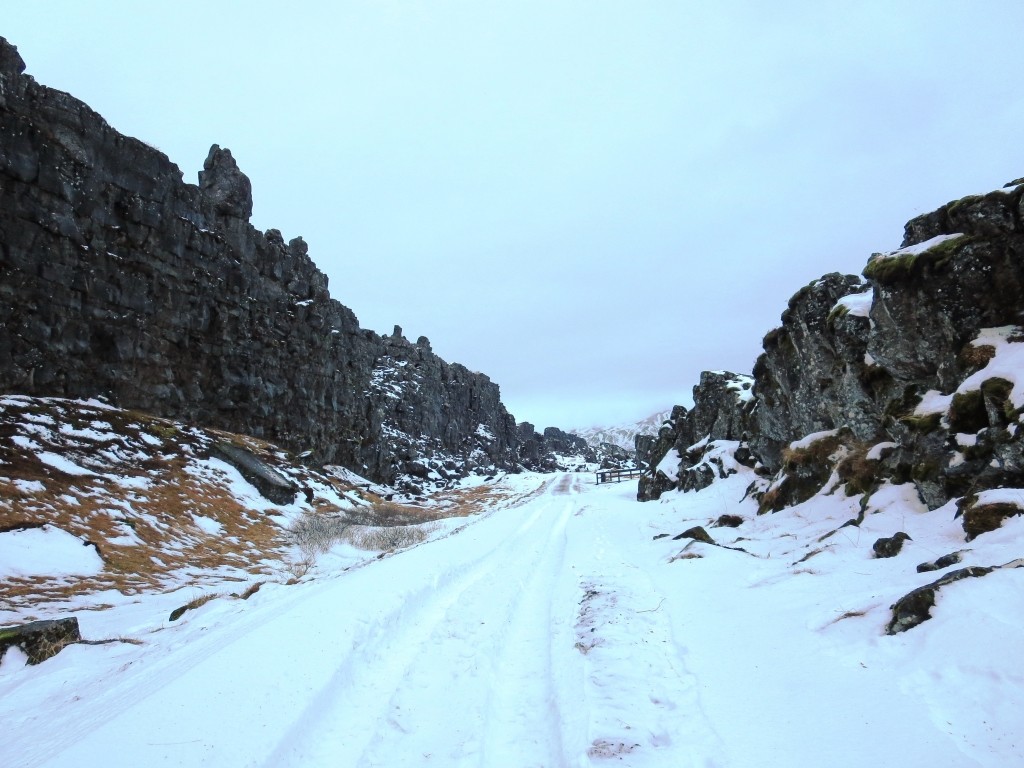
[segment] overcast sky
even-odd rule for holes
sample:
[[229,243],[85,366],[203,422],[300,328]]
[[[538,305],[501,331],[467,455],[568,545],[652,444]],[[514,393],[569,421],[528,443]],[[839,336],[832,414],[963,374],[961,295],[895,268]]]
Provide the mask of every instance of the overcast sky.
[[119,130],[164,150],[193,184],[212,143],[229,148],[253,183],[254,226],[305,238],[336,299],[353,309],[364,327],[387,333],[398,323],[411,340],[426,334],[440,356],[491,376],[516,420],[568,428],[621,423],[687,401],[702,369],[750,371],[764,336],[798,288],[829,271],[860,272],[871,252],[899,247],[905,220],[965,194],[986,191],[1024,174],[1024,107],[1020,51],[1024,6],[1020,0],[839,2],[448,1],[400,2],[136,2],[51,0],[5,4],[0,33],[16,45],[36,80],[82,98]]

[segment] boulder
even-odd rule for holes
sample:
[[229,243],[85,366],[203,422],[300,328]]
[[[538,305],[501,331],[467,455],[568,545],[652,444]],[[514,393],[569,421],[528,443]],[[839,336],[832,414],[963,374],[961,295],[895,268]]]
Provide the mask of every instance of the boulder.
[[927,585],[917,588],[898,600],[891,608],[893,616],[886,627],[886,633],[892,635],[908,630],[930,619],[930,610],[935,604],[937,592],[943,587],[951,583],[967,578],[981,577],[991,572],[993,568],[976,566],[956,570]]
[[903,546],[904,542],[912,538],[904,532],[898,532],[891,537],[879,538],[873,545],[873,550],[876,558],[889,558],[894,557],[899,554]]
[[262,460],[249,450],[227,442],[222,441],[215,444],[213,448],[213,455],[233,466],[253,485],[262,496],[273,503],[282,505],[292,503],[299,490],[299,486]]
[[81,637],[77,618],[69,617],[61,619],[35,621],[22,625],[0,628],[0,658],[9,647],[18,646],[26,654],[29,664],[38,664],[55,655],[68,645],[80,641]]
[[957,501],[957,505],[963,528],[966,534],[966,540],[970,541],[982,534],[998,529],[1005,519],[1020,515],[1024,512],[1020,504],[1007,502],[981,503],[977,494],[971,494]]
[[713,545],[717,544],[702,526],[695,526],[688,529],[682,533],[674,537],[673,540],[679,540],[687,538]]
[[917,566],[917,572],[927,572],[944,569],[962,561],[962,555],[958,552],[954,552],[940,557],[933,561],[922,563]]

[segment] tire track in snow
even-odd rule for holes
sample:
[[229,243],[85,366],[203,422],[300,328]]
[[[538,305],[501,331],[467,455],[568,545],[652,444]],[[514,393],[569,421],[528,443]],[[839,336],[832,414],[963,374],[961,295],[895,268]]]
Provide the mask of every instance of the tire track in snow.
[[[500,673],[493,662],[506,638],[505,628],[524,593],[514,578],[543,560],[553,538],[549,535],[552,499],[557,492],[550,484],[541,498],[527,505],[528,516],[511,535],[504,537],[465,564],[459,564],[435,577],[434,583],[405,598],[396,610],[389,611],[368,623],[347,654],[283,736],[265,766],[356,765],[390,765],[389,753],[397,748],[400,754],[421,754],[425,761],[435,756],[447,765],[481,765],[481,722],[486,718],[485,705],[494,680]],[[559,519],[562,529],[572,507],[566,507]]]
[[626,766],[671,765],[681,768],[710,768],[727,764],[724,747],[701,706],[697,679],[686,669],[685,652],[672,635],[669,598],[657,591],[651,578],[641,568],[629,563],[614,541],[597,527],[583,526],[584,536],[573,544],[592,554],[586,568],[581,568],[579,585],[582,593],[576,627],[577,649],[584,659],[585,675],[584,694],[589,722],[588,764],[600,764],[609,759]]
[[[563,591],[560,587],[565,578],[564,567],[567,539],[566,528],[576,506],[570,501],[561,504],[557,520],[550,533],[541,557],[536,560],[532,572],[518,585],[522,596],[510,618],[496,662],[499,672],[490,693],[485,720],[485,742],[482,765],[515,765],[522,768],[543,767],[566,764],[566,750],[563,732],[568,719],[563,714],[574,701],[567,701],[564,686],[559,686],[556,665],[571,645],[563,639],[570,634],[557,632],[561,624],[570,625],[571,611],[556,615],[557,596]],[[557,653],[560,638],[562,654]],[[554,494],[562,493],[557,486]]]

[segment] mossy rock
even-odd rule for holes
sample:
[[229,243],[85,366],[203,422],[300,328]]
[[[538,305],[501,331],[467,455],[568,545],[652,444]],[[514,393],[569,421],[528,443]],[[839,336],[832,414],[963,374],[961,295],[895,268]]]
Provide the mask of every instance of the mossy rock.
[[714,545],[717,543],[713,539],[702,526],[695,526],[672,538],[675,540],[679,540],[687,538],[709,544]]
[[961,522],[969,542],[980,535],[1000,528],[1005,520],[1023,514],[1024,510],[1019,506],[1009,503],[994,503],[981,505],[977,505],[977,496],[972,495],[964,498],[957,504],[962,514]]
[[762,346],[766,349],[777,344],[783,335],[789,333],[782,327],[778,327],[771,330],[763,337]]
[[886,628],[886,633],[892,635],[908,630],[930,619],[930,610],[935,604],[937,592],[945,585],[965,578],[985,576],[994,569],[986,567],[969,567],[954,571],[927,585],[917,588],[898,600],[891,606],[892,617]]
[[845,491],[848,497],[863,494],[869,494],[874,491],[879,481],[878,469],[879,471],[880,461],[867,458],[868,447],[860,447],[841,460],[837,466],[836,471],[839,477],[845,484]]
[[964,370],[965,374],[969,376],[985,367],[995,355],[996,351],[994,346],[988,345],[978,345],[968,342],[961,350],[957,357],[958,362]]
[[918,254],[906,254],[898,256],[884,256],[878,253],[868,263],[862,272],[867,279],[883,284],[890,283],[912,274],[914,266],[918,258]]
[[912,384],[907,384],[899,395],[888,401],[882,415],[895,418],[912,410],[920,403],[922,398],[916,386]]
[[837,320],[848,315],[849,313],[849,307],[843,304],[838,304],[832,308],[832,309],[827,316],[826,321],[826,327],[831,330],[834,326]]
[[914,465],[911,470],[911,479],[916,483],[933,482],[937,480],[942,468],[942,463],[940,459],[936,458],[927,458]]
[[988,419],[985,407],[983,393],[979,390],[953,394],[948,417],[951,431],[955,432],[973,434],[988,426]]
[[986,409],[989,415],[990,426],[1002,426],[1006,423],[1015,421],[1020,411],[1015,408],[1010,397],[1014,387],[1013,383],[1000,377],[993,377],[984,381],[981,386],[981,392],[984,398]]
[[903,424],[912,431],[922,434],[928,434],[939,428],[941,424],[942,413],[914,414],[912,413],[899,418],[899,422]]
[[38,664],[55,655],[68,645],[81,641],[81,637],[77,617],[37,621],[17,626],[0,629],[0,658],[11,646],[18,646],[25,652],[29,664]]
[[895,534],[891,537],[879,538],[873,545],[873,551],[876,558],[891,558],[896,556],[901,552],[904,542],[912,538],[904,532],[900,531]]
[[167,440],[175,438],[179,433],[178,428],[172,424],[159,424],[155,423],[150,425],[150,429],[154,434],[163,439]]
[[882,285],[906,280],[920,276],[928,269],[942,269],[967,245],[975,239],[965,235],[944,240],[926,251],[918,253],[909,253],[896,256],[887,256],[877,255],[870,260],[863,271],[863,276]]

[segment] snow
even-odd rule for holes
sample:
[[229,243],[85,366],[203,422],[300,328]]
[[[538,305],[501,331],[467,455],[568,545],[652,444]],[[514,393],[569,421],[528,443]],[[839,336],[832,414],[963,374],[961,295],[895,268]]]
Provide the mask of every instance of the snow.
[[92,471],[82,467],[63,456],[49,451],[38,451],[37,456],[41,461],[49,466],[67,474],[80,476],[95,475]]
[[871,260],[893,258],[903,256],[915,256],[926,252],[939,245],[944,242],[964,236],[963,233],[939,235],[917,244],[889,252],[874,254]]
[[971,447],[977,444],[977,434],[957,433],[955,437],[956,442],[959,447]]
[[885,441],[876,444],[867,452],[866,459],[876,461],[883,459],[883,454],[885,450],[896,448],[897,444],[891,441]]
[[55,526],[47,525],[42,527],[8,531],[0,534],[0,578],[48,576],[87,576],[99,573],[104,565],[95,547],[86,545],[82,540]]
[[[983,368],[964,380],[952,394],[944,394],[935,390],[928,390],[914,410],[914,415],[948,414],[954,394],[964,394],[979,390],[986,381],[996,378],[1002,379],[1012,384],[1008,399],[1015,409],[1024,408],[1024,387],[1019,386],[1024,366],[1024,344],[1014,339],[1019,330],[1015,325],[981,329],[971,345],[975,347],[991,347],[994,351],[994,355]],[[969,437],[961,435],[956,438],[961,446],[971,445]]]
[[944,414],[948,412],[952,399],[952,395],[945,395],[936,390],[929,390],[923,396],[920,402],[915,408],[913,415],[918,416],[926,416],[932,414],[939,413]]
[[840,298],[833,307],[833,311],[841,307],[845,309],[848,315],[859,317],[869,317],[873,299],[872,291],[852,294]]
[[[0,663],[0,702],[5,764],[19,766],[463,766],[690,766],[819,768],[893,764],[963,768],[1024,765],[1019,715],[1024,685],[1017,663],[1024,638],[1024,571],[1008,569],[943,587],[929,622],[892,638],[883,633],[894,600],[937,577],[916,572],[915,565],[961,549],[965,565],[997,565],[1018,558],[1024,518],[1015,518],[966,545],[953,503],[928,512],[911,485],[885,484],[870,497],[860,527],[842,526],[860,511],[861,498],[836,493],[760,517],[752,500],[742,500],[754,474],[740,466],[736,474],[698,493],[668,493],[657,503],[637,504],[634,483],[597,486],[589,476],[505,476],[500,484],[516,495],[476,516],[446,520],[436,540],[381,557],[334,567],[329,557],[298,585],[267,584],[248,600],[216,599],[170,624],[166,613],[197,596],[191,589],[134,596],[93,595],[115,608],[77,612],[86,638],[134,638],[143,644],[75,645],[33,668],[15,651]],[[900,529],[912,536],[896,558],[874,558],[871,543]],[[704,525],[722,547],[672,537],[694,525]],[[709,523],[725,512],[743,516],[740,528],[715,528]]]
[[79,429],[70,424],[61,424],[59,430],[62,434],[74,437],[84,438],[95,441],[101,441],[113,439],[117,439],[117,435],[111,433],[112,425],[106,422],[95,421],[87,428]]
[[674,482],[678,479],[678,473],[681,462],[681,457],[678,451],[674,448],[669,450],[665,456],[657,466],[656,470],[661,472]]
[[976,347],[987,346],[995,348],[995,355],[985,367],[963,381],[957,390],[958,394],[980,389],[984,382],[993,378],[1001,378],[1013,384],[1009,398],[1015,408],[1024,408],[1024,387],[1017,386],[1024,370],[1024,344],[1008,340],[1018,330],[1014,325],[1002,327],[982,329],[971,345]]
[[811,433],[807,435],[799,440],[791,442],[788,447],[792,450],[806,450],[814,443],[837,435],[840,430],[832,429]]
[[1024,489],[1008,488],[1002,488],[1000,489],[991,489],[978,493],[976,505],[981,506],[996,504],[1008,504],[1019,508],[1024,509]]
[[45,487],[42,482],[17,479],[14,482],[15,486],[21,491],[25,493],[38,493],[45,490]]
[[754,381],[753,377],[746,375],[740,374],[732,378],[726,386],[726,389],[735,393],[740,403],[748,403],[754,400],[753,387]]
[[214,519],[193,513],[192,518],[195,523],[201,530],[210,535],[219,535],[223,530],[223,525]]

